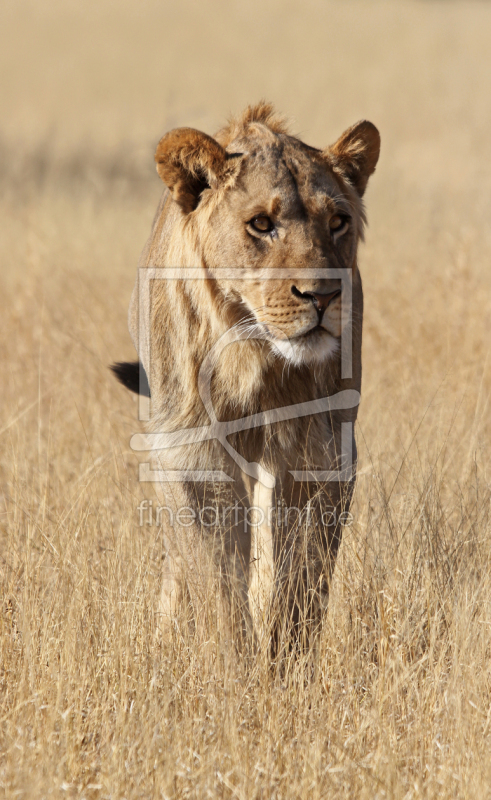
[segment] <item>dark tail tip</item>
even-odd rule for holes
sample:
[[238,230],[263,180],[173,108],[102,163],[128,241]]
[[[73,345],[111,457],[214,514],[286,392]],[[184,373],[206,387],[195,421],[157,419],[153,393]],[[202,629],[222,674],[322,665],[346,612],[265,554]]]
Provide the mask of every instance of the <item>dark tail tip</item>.
[[131,391],[150,398],[150,389],[147,377],[143,365],[138,361],[135,362],[119,362],[110,366],[110,368],[117,378],[125,387]]

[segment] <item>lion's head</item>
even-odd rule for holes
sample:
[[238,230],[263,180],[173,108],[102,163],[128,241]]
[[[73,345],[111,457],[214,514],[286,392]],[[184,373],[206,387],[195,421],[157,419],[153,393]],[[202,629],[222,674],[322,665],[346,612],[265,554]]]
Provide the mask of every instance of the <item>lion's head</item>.
[[[310,147],[288,133],[282,120],[275,115],[270,105],[261,102],[220,131],[214,139],[196,130],[183,128],[172,131],[162,138],[156,152],[157,170],[180,210],[177,225],[180,251],[173,264],[171,246],[166,260],[169,266],[182,265],[182,240],[193,243],[188,266],[202,265],[215,280],[215,291],[227,323],[241,324],[250,332],[259,330],[270,339],[272,352],[295,365],[321,363],[337,352],[342,327],[349,315],[343,312],[341,281],[312,275],[313,271],[328,268],[355,271],[357,244],[363,234],[364,214],[362,200],[369,176],[373,173],[378,159],[380,143],[378,131],[370,122],[362,121],[349,128],[333,146],[320,150]],[[229,279],[224,273],[224,268],[235,270]],[[243,280],[237,278],[237,269],[243,270]],[[276,279],[263,280],[268,274]]]

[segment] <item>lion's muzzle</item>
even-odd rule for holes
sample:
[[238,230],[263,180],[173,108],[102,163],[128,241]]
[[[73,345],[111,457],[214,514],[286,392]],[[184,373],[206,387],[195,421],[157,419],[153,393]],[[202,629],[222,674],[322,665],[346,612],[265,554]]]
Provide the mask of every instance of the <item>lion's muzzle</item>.
[[341,296],[341,290],[340,288],[328,293],[322,293],[311,291],[300,292],[296,286],[292,286],[291,289],[293,295],[298,298],[312,303],[317,311],[319,316],[319,324],[321,323],[323,315],[332,301]]

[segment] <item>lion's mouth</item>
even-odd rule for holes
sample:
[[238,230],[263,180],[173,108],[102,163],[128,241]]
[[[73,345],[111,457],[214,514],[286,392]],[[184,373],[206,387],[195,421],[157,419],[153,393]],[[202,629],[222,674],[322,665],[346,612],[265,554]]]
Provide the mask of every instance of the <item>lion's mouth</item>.
[[261,323],[264,331],[274,342],[289,342],[293,345],[303,343],[313,344],[317,341],[326,337],[331,338],[336,338],[333,334],[326,329],[322,324],[318,323],[314,325],[310,328],[301,332],[289,335],[285,332],[274,328],[266,323]]
[[316,336],[325,335],[332,336],[320,323],[307,330],[294,336],[290,337],[291,341],[297,341],[306,340],[312,338]]
[[280,336],[276,331],[270,329],[266,326],[264,326],[271,339],[276,341],[289,342],[293,344],[321,338],[321,336],[327,336],[332,337],[332,334],[328,331],[321,324],[316,324],[307,330],[291,335],[285,335],[282,331]]
[[308,330],[300,334],[296,337],[291,337],[294,338],[306,338],[311,336],[320,331],[326,332],[324,328],[319,324],[317,324]]

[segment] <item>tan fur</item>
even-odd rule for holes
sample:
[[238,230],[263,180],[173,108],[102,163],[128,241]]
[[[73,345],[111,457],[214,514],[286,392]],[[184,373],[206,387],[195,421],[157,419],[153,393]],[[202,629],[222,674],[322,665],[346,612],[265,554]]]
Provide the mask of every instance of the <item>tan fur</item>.
[[[170,189],[164,193],[140,266],[144,268],[200,268],[207,280],[154,280],[147,324],[138,325],[138,287],[130,308],[130,330],[149,378],[152,400],[150,430],[168,432],[211,424],[198,390],[199,368],[220,337],[231,329],[246,325],[251,338],[228,345],[217,360],[211,384],[212,400],[217,420],[232,420],[266,410],[329,396],[345,389],[361,389],[362,288],[355,255],[365,219],[361,197],[378,158],[379,136],[373,125],[364,121],[347,130],[331,148],[317,151],[288,134],[285,124],[268,103],[259,103],[219,131],[215,139],[192,129],[178,129],[164,136],[156,151],[157,170]],[[271,604],[276,648],[283,634],[300,638],[319,623],[341,534],[341,524],[323,525],[321,515],[326,507],[348,510],[354,479],[346,483],[300,483],[293,481],[290,470],[335,469],[339,452],[341,423],[356,420],[357,407],[258,427],[229,436],[228,441],[249,462],[259,463],[277,478],[271,503],[304,508],[310,502],[311,514],[307,526],[277,519],[273,527],[275,573]],[[165,532],[168,550],[161,612],[168,621],[187,597],[192,606],[195,623],[206,592],[205,581],[216,577],[235,632],[251,628],[248,599],[251,530],[240,511],[239,518],[218,526],[169,527]],[[255,480],[241,470],[217,441],[160,451],[162,469],[223,470],[234,482],[201,484],[188,482],[161,485],[167,505],[175,509],[182,505],[198,511],[207,505],[222,510],[237,503],[246,509],[253,501]],[[339,343],[346,312],[344,294],[329,304],[316,331],[318,312],[305,293],[325,295],[339,288],[336,281],[302,276],[307,268],[344,268],[352,281],[353,313],[351,378],[341,378]],[[275,225],[274,234],[257,234],[248,223],[259,214],[271,217]],[[329,230],[329,219],[340,213],[350,216],[348,228],[339,238]],[[265,269],[298,269],[294,278],[265,280]],[[215,271],[222,268],[243,269],[244,281]],[[262,340],[253,338],[261,330]]]

